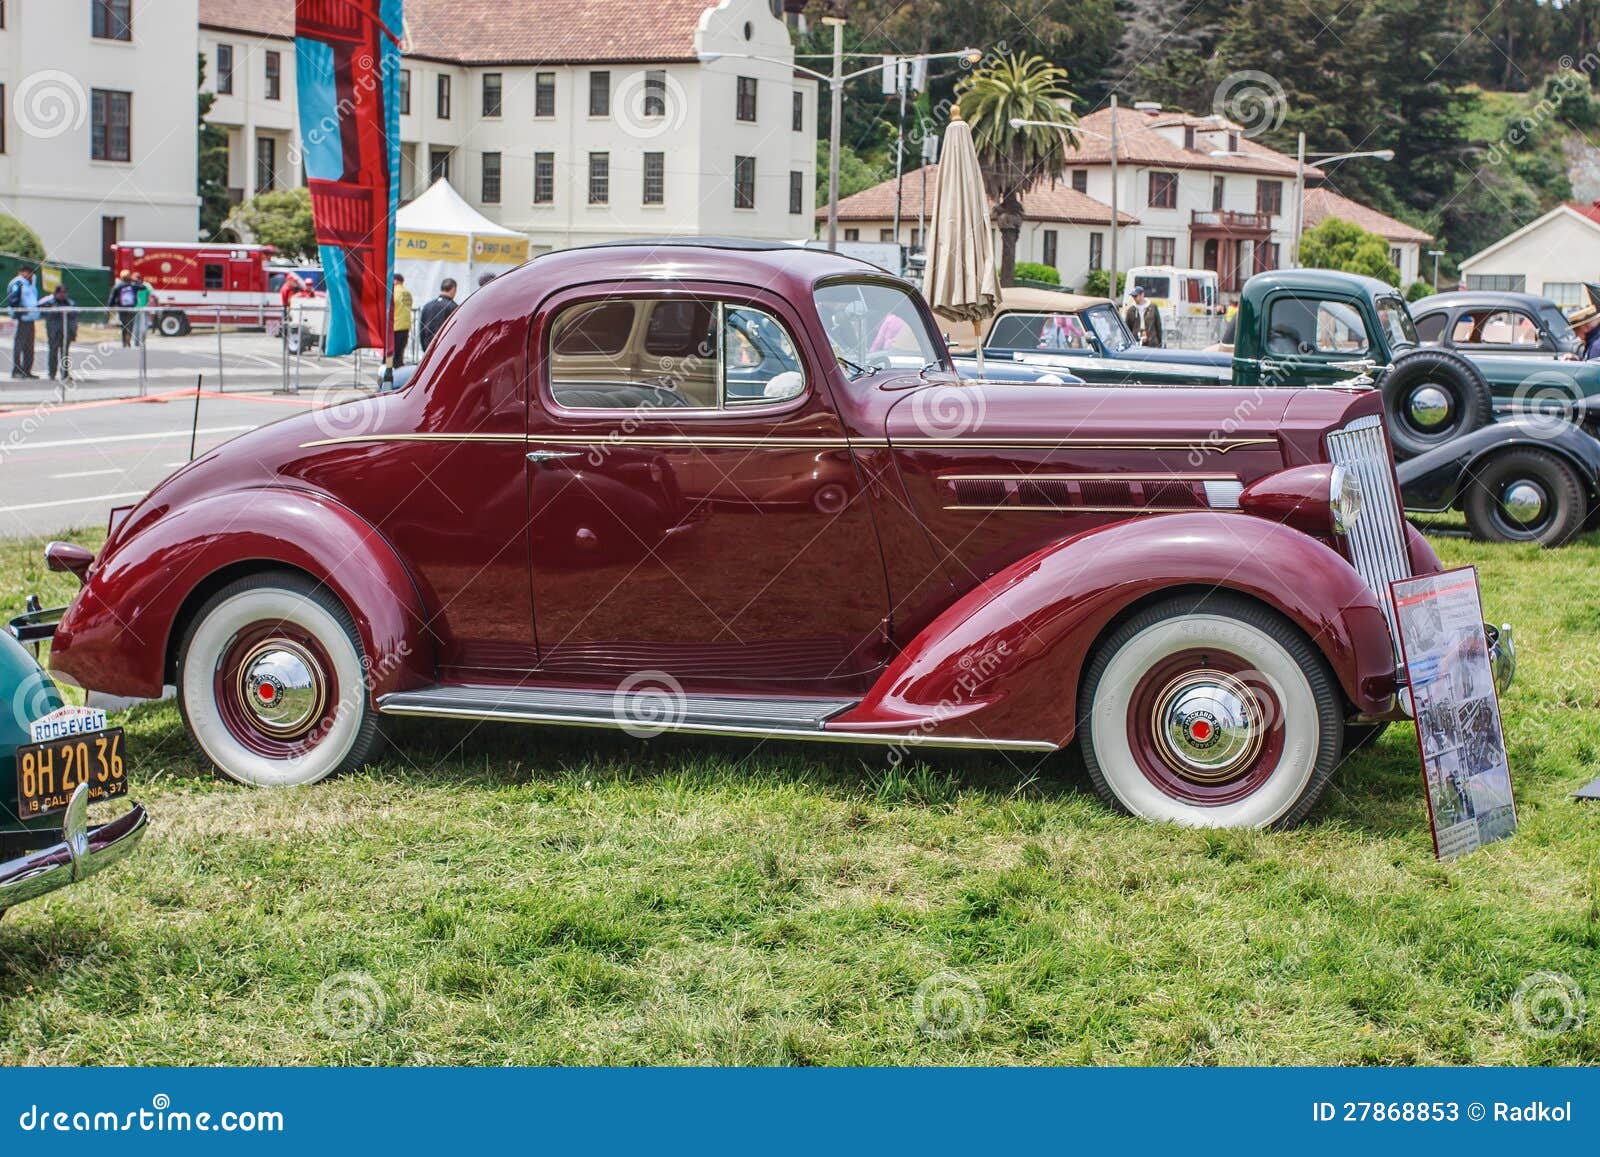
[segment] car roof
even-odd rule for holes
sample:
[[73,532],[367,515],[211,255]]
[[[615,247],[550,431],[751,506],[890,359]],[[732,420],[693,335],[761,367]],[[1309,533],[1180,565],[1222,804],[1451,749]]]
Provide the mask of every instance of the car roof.
[[1399,292],[1395,287],[1378,279],[1347,272],[1307,268],[1260,273],[1250,278],[1246,287],[1252,292],[1277,288],[1324,290],[1336,292],[1348,291],[1353,283],[1373,296],[1394,295]]
[[1506,291],[1469,290],[1443,293],[1429,296],[1412,303],[1411,308],[1414,313],[1432,309],[1462,306],[1474,307],[1514,305],[1536,310],[1546,306],[1559,309],[1551,299],[1529,293]]
[[1095,305],[1112,304],[1108,299],[1065,292],[1026,287],[1010,287],[1002,289],[999,310],[1064,312],[1076,312]]

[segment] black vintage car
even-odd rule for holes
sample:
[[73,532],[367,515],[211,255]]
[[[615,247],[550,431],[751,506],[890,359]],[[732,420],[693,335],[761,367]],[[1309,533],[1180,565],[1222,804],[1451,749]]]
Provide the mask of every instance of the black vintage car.
[[1518,354],[1557,356],[1577,353],[1580,343],[1559,306],[1549,299],[1530,294],[1479,290],[1439,294],[1420,299],[1410,307],[1418,334],[1422,342],[1469,353]]

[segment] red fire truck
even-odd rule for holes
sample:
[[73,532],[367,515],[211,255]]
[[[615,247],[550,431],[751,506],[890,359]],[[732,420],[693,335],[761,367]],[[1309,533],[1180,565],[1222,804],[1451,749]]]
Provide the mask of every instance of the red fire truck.
[[114,282],[124,271],[142,274],[156,298],[155,305],[160,311],[152,323],[164,336],[182,336],[193,326],[227,325],[275,329],[282,317],[282,305],[268,261],[276,251],[268,245],[234,244],[125,242],[115,246],[115,265],[111,271]]

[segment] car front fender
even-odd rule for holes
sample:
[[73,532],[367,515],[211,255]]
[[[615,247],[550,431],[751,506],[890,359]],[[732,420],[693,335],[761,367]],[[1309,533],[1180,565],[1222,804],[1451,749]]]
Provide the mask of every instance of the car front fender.
[[1493,454],[1510,447],[1527,446],[1556,454],[1575,468],[1592,498],[1600,494],[1600,441],[1578,426],[1553,416],[1508,416],[1398,464],[1396,469],[1405,509],[1423,512],[1440,512],[1453,508],[1465,486]]
[[151,698],[160,694],[186,618],[211,591],[251,571],[288,567],[305,573],[338,596],[355,620],[369,667],[370,696],[422,686],[431,680],[435,658],[423,605],[405,565],[375,528],[332,499],[310,491],[271,487],[223,492],[170,511],[121,540],[97,565],[56,629],[51,649],[50,666],[84,687],[119,695]]
[[856,707],[828,722],[831,730],[1068,743],[1074,733],[1079,677],[1101,635],[1125,613],[1154,596],[1224,589],[1258,599],[1295,622],[1319,648],[1357,712],[1378,714],[1390,709],[1396,688],[1393,644],[1376,595],[1341,555],[1316,539],[1271,521],[1221,512],[1193,512],[1124,521],[1052,544],[1001,571],[957,601],[912,639]]

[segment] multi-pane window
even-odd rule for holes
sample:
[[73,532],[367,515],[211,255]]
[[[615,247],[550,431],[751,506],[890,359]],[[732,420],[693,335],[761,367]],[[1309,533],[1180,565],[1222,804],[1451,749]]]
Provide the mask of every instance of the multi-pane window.
[[789,176],[789,214],[804,214],[804,180],[805,176],[803,172],[792,170]]
[[94,38],[131,41],[132,0],[91,0],[91,33]]
[[486,118],[501,117],[503,109],[503,75],[499,73],[485,73],[482,77],[482,116]]
[[233,94],[233,79],[234,59],[233,46],[228,44],[218,44],[216,55],[216,92],[222,95]]
[[1176,240],[1170,237],[1149,237],[1147,241],[1147,265],[1172,265],[1174,261]]
[[1080,193],[1087,193],[1088,173],[1087,169],[1073,169],[1070,177],[1072,189]]
[[609,71],[590,71],[589,76],[589,116],[594,117],[605,117],[610,115],[611,75]]
[[1214,175],[1212,185],[1212,211],[1219,211],[1223,209],[1225,201],[1226,179],[1221,175]]
[[535,152],[534,157],[534,173],[533,200],[535,204],[552,204],[554,199],[555,161],[553,152]]
[[805,119],[804,115],[805,101],[803,91],[796,89],[792,95],[792,130],[796,132],[803,132]]
[[535,77],[535,101],[534,116],[540,118],[553,118],[556,114],[556,74],[552,72],[536,72]]
[[451,77],[442,74],[437,78],[436,95],[436,114],[438,119],[447,120],[451,118]]
[[1280,181],[1258,180],[1256,190],[1256,207],[1259,214],[1278,215],[1282,213],[1283,186]]
[[256,141],[255,176],[256,192],[272,191],[276,186],[276,139],[265,136],[259,136]]
[[609,152],[590,152],[589,157],[588,190],[588,203],[592,205],[603,205],[609,203]]
[[1104,236],[1102,232],[1095,231],[1089,234],[1089,258],[1088,269],[1097,270],[1104,268]]
[[643,102],[642,115],[647,118],[665,117],[666,113],[666,74],[664,70],[646,70],[642,96]]
[[643,179],[642,202],[646,205],[664,205],[664,152],[644,152],[643,157]]
[[131,92],[93,89],[91,93],[91,155],[93,160],[125,162],[131,160]]
[[757,121],[757,83],[755,78],[741,76],[737,78],[736,103],[736,119],[740,121],[753,122]]
[[891,226],[890,228],[880,228],[879,243],[893,243],[895,239],[894,231]]
[[411,115],[411,73],[409,69],[400,69],[398,84],[399,110],[401,115]]
[[264,61],[266,92],[266,99],[275,101],[281,99],[281,53],[277,51],[266,51],[264,55]]
[[501,185],[502,161],[500,152],[485,152],[482,156],[481,193],[481,201],[486,204],[498,204],[501,199]]
[[1058,249],[1058,230],[1048,229],[1042,232],[1043,264],[1053,267],[1057,265]]
[[1526,275],[1516,274],[1501,274],[1481,275],[1467,274],[1465,278],[1467,290],[1484,290],[1502,292],[1525,292]]
[[755,170],[756,158],[752,156],[734,156],[734,209],[755,209]]
[[1152,208],[1177,208],[1177,188],[1178,178],[1176,172],[1164,171],[1154,171],[1149,174],[1148,206]]
[[451,153],[449,149],[431,149],[429,155],[429,176],[430,182],[449,178]]

